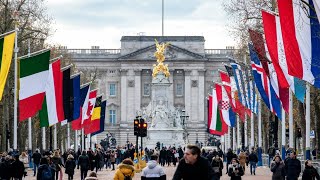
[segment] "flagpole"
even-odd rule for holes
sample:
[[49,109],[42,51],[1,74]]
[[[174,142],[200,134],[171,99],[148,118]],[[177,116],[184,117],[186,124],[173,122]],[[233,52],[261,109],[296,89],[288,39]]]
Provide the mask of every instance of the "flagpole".
[[282,109],[282,123],[281,121],[282,129],[281,131],[282,135],[282,139],[281,141],[282,145],[282,149],[281,151],[282,155],[282,159],[285,159],[285,152],[286,152],[285,148],[286,142],[285,143],[286,138],[285,133],[286,135],[286,132],[285,121],[286,123],[285,118],[285,112],[283,108]]
[[81,149],[84,150],[85,150],[84,147],[84,142],[85,144],[84,140],[85,142],[84,134],[84,130],[85,129],[81,128]]
[[227,149],[229,149],[230,148],[231,150],[231,127],[228,127],[228,137],[227,141],[228,139],[227,146],[228,144]]
[[13,142],[13,148],[16,152],[17,148],[17,127],[18,123],[17,112],[17,104],[18,94],[17,96],[18,88],[17,84],[18,76],[18,70],[17,59],[19,49],[18,46],[18,30],[19,32],[18,25],[18,20],[19,16],[17,11],[15,11],[15,29],[16,33],[15,38],[14,58],[14,94],[14,130],[13,135],[14,133]]
[[57,124],[55,124],[54,127],[54,150],[58,149],[57,148]]
[[254,147],[254,115],[252,111],[251,112],[251,140],[250,144],[253,149]]
[[75,132],[75,136],[74,139],[75,137],[74,144],[74,149],[76,153],[78,149],[78,130],[73,131]]
[[244,144],[246,149],[248,146],[248,133],[247,130],[248,132],[247,125],[247,121],[248,123],[247,119],[247,115],[245,115],[244,131],[245,139]]
[[239,123],[240,119],[239,114],[237,117],[237,142],[238,150],[237,154],[239,154],[241,147],[240,131],[240,121]]
[[292,92],[293,91],[289,90],[289,147],[292,148],[293,148],[293,105]]
[[221,147],[222,145],[221,149],[225,152],[226,152],[225,149],[225,142],[224,135],[221,135]]
[[[32,152],[32,126],[31,117],[29,117],[28,120],[28,140],[29,154],[33,153]],[[28,54],[30,58],[31,49],[30,39],[30,37],[28,40]]]
[[31,56],[33,56],[46,52],[50,50],[51,49],[43,49],[38,51],[22,56],[20,56],[19,59],[23,59],[27,58]]
[[164,0],[162,0],[162,36],[164,36]]
[[67,123],[67,149],[71,148],[70,147],[70,123]]
[[258,166],[262,166],[262,129],[261,114],[261,98],[259,95],[258,102],[259,100],[258,109]]
[[42,146],[44,152],[46,149],[46,132],[45,127],[42,127]]
[[232,136],[233,142],[233,150],[235,153],[236,149],[236,135],[235,128],[237,127],[233,127],[232,130],[233,130],[232,134],[233,132],[233,138]]
[[308,83],[306,83],[306,158],[304,159],[309,160],[310,160],[310,84]]

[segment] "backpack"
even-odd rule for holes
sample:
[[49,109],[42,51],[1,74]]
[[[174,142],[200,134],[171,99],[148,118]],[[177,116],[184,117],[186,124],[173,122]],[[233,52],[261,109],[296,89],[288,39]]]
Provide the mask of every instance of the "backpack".
[[124,176],[124,180],[132,180],[131,176]]
[[52,172],[50,167],[45,167],[47,168],[44,168],[42,172],[42,174],[41,178],[42,176],[41,180],[52,180],[52,176],[53,178],[52,173]]

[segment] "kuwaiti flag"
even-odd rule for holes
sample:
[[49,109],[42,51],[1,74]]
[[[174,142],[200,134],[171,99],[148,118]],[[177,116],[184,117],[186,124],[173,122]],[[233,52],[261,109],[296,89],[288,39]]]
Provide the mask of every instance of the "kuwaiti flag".
[[218,108],[218,102],[216,92],[215,88],[214,90],[213,88],[212,95],[209,96],[208,105],[208,131],[210,134],[221,135],[225,134],[227,127],[227,125],[221,121],[221,117],[220,112]]
[[101,109],[102,95],[99,95],[96,99],[95,104],[92,115],[91,115],[89,124],[88,125],[84,127],[84,133],[85,135],[90,134],[94,132],[96,132],[100,130],[101,111]]
[[282,87],[288,86],[296,96],[298,100],[304,103],[305,91],[305,82],[299,79],[288,74],[288,68],[285,53],[280,23],[279,17],[265,11],[262,11],[262,15],[264,31],[266,42],[270,57],[275,68],[279,82]]
[[87,102],[85,100],[84,108],[81,110],[83,110],[82,115],[82,127],[84,127],[90,124],[90,119],[92,115],[94,107],[96,101],[97,93],[97,89],[93,90],[91,90],[88,97]]
[[88,84],[84,84],[86,85],[82,85],[80,89],[80,106],[79,110],[80,114],[78,119],[74,120],[70,123],[72,123],[72,129],[75,130],[79,130],[81,129],[82,119],[82,115],[83,107],[85,103],[87,100],[88,97],[89,99],[90,85]]
[[101,104],[101,108],[100,123],[99,127],[100,129],[98,131],[91,133],[91,136],[93,136],[102,132],[104,132],[105,126],[105,121],[106,105],[107,101],[105,100],[103,100]]
[[235,126],[235,114],[232,110],[229,98],[225,89],[223,86],[217,83],[215,83],[215,87],[217,95],[218,103],[219,103],[218,105],[220,112],[221,116],[221,121],[227,124],[228,126],[233,127]]
[[[2,97],[8,74],[9,72],[12,58],[14,45],[15,36],[16,34],[14,30],[13,32],[1,38],[0,39],[0,59],[1,57],[0,66],[0,102],[2,99]],[[1,36],[3,36],[4,35],[0,35]]]
[[63,112],[62,81],[62,74],[60,70],[60,60],[58,60],[50,64],[49,69],[49,73],[46,85],[45,97],[43,103],[42,108],[39,112],[40,122],[40,127],[46,127],[51,126],[63,120],[64,120]]
[[288,74],[302,79],[319,88],[320,86],[320,45],[319,30],[320,28],[318,19],[313,17],[317,17],[312,0],[306,0],[309,4],[307,5],[300,0],[278,0],[278,7],[282,34],[284,47],[285,51],[288,68]]
[[49,71],[50,49],[40,54],[33,56],[25,58],[20,58],[19,77],[20,86],[19,95],[19,120],[21,121],[33,116],[42,108],[42,104],[45,96],[45,90],[47,82]]

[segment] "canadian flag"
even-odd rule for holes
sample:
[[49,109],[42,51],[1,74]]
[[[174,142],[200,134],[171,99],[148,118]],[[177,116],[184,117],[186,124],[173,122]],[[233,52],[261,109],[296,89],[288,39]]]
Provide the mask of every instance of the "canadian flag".
[[97,89],[95,90],[89,91],[91,92],[87,94],[88,98],[87,97],[84,103],[84,106],[82,110],[82,115],[83,113],[82,120],[82,127],[83,127],[89,124],[90,123],[90,119],[93,112],[94,106],[96,101],[97,93]]

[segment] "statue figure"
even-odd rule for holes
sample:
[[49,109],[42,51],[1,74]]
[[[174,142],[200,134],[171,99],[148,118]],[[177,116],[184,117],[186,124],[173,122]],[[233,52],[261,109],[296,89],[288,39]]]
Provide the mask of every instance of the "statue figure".
[[182,124],[180,116],[180,111],[178,110],[176,110],[175,117],[175,124],[176,126],[174,127],[181,128],[182,128]]
[[155,79],[156,76],[159,72],[163,72],[166,77],[169,77],[170,75],[168,67],[168,64],[165,64],[163,63],[165,59],[164,52],[167,46],[169,46],[169,43],[163,43],[159,44],[157,40],[155,40],[156,42],[156,47],[157,51],[154,54],[154,55],[157,59],[157,66],[155,63],[153,66],[153,71],[152,75]]
[[169,112],[169,111],[163,103],[163,100],[161,99],[160,98],[159,102],[152,113],[152,120],[151,127],[155,127],[157,123],[162,122],[166,124],[168,128],[170,125],[170,123],[168,118]]

